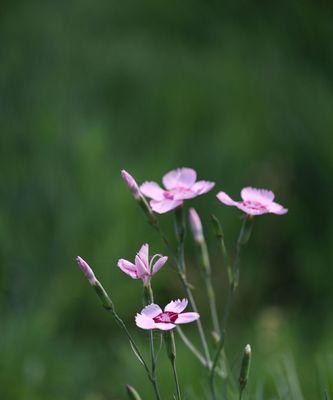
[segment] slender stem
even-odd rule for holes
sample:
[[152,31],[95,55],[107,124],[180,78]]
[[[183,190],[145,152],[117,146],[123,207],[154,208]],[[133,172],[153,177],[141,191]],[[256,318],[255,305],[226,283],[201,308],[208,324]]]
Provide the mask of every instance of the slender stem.
[[[157,399],[160,399],[160,395],[157,381],[156,370],[157,365],[156,364],[157,360],[155,356],[154,341],[154,334],[153,330],[150,330],[149,333],[150,354],[151,360],[151,380],[155,393]],[[152,288],[150,283],[149,281],[148,285],[144,286],[144,294],[143,296],[145,305],[146,304],[152,304],[154,301],[154,297]]]
[[[194,312],[199,312],[195,302],[194,298],[192,294],[191,286],[187,279],[186,275],[181,271],[181,265],[170,244],[166,236],[158,223],[152,225],[161,237],[164,244],[167,249],[173,257],[174,265],[176,269],[187,296],[191,306]],[[199,334],[200,339],[203,347],[207,365],[210,365],[211,361],[207,342],[203,328],[199,318],[196,322]]]
[[202,364],[203,366],[208,367],[210,366],[208,365],[207,365],[205,357],[202,354],[188,338],[180,327],[181,326],[177,326],[177,330],[180,337],[184,343],[189,349],[196,357]]
[[[193,343],[185,334],[182,329],[178,326],[177,325],[177,330],[179,335],[183,342],[201,363],[204,367],[210,369],[212,366],[212,364],[207,364],[207,362],[205,358],[201,352],[197,349]],[[222,377],[223,376],[223,372],[218,368],[216,368],[215,371],[218,375]]]
[[177,398],[177,400],[181,400],[181,396],[179,382],[176,367],[176,363],[174,359],[172,362],[172,366],[174,377],[175,382],[176,386]]
[[[246,244],[249,238],[251,231],[251,226],[248,228],[247,223],[249,220],[248,216],[245,216],[241,228],[237,241],[235,258],[232,270],[232,276],[228,272],[229,280],[229,286],[227,300],[223,316],[222,323],[222,336],[214,356],[210,376],[210,384],[213,400],[216,400],[216,393],[215,382],[214,380],[216,367],[222,351],[224,346],[226,328],[230,313],[232,303],[235,291],[238,285],[239,279],[239,273],[240,255],[242,246]],[[223,236],[221,236],[221,240],[222,250],[225,256],[227,255],[226,250],[224,243]]]
[[174,335],[172,331],[167,331],[164,336],[165,340],[166,348],[169,360],[170,360],[172,367],[175,382],[177,397],[176,395],[177,400],[181,400],[180,386],[179,383],[176,366],[176,348]]
[[156,372],[156,361],[154,347],[154,336],[153,330],[151,330],[149,331],[150,339],[150,346],[151,362],[152,368],[151,366],[152,371],[151,374],[152,378],[152,382],[153,386],[156,396],[157,399],[160,399],[160,395],[157,381]]
[[133,349],[138,357],[140,361],[143,365],[147,373],[149,379],[151,380],[151,373],[147,364],[139,349],[131,335],[128,330],[126,326],[122,320],[114,310],[110,310],[112,313],[118,325],[122,328],[129,340]]
[[204,272],[204,277],[209,304],[212,321],[213,326],[214,330],[219,337],[220,335],[220,327],[218,318],[218,314],[216,304],[215,293],[211,278],[211,268],[208,250],[207,245],[205,239],[200,243],[200,247]]
[[217,348],[213,359],[213,363],[211,368],[209,380],[211,393],[212,395],[212,399],[215,400],[217,399],[216,394],[215,380],[214,379],[217,366],[220,356],[221,353],[224,346],[224,341],[225,335],[223,331]]
[[239,400],[242,400],[243,396],[243,394],[244,390],[240,389],[239,394]]
[[232,302],[234,290],[234,288],[232,284],[229,285],[227,300],[225,309],[223,317],[222,324],[223,328],[222,335],[218,344],[215,354],[213,358],[213,362],[212,367],[210,373],[210,386],[212,394],[213,400],[216,400],[216,396],[215,379],[214,381],[215,376],[216,368],[222,352],[224,347],[225,339],[225,332],[227,323],[230,313]]
[[[198,313],[198,309],[188,282],[186,276],[180,272],[178,272],[179,277],[186,293],[188,299],[194,312]],[[203,348],[207,364],[208,365],[210,365],[211,361],[209,350],[207,342],[201,321],[199,318],[196,322],[200,338]]]

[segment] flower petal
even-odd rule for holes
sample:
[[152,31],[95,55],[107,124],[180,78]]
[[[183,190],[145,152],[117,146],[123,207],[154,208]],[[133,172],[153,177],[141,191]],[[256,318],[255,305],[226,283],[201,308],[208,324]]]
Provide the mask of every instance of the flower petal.
[[189,168],[179,168],[174,170],[173,170],[164,175],[163,179],[162,180],[165,187],[169,190],[180,186],[183,187],[189,188],[195,183],[197,174],[196,173],[193,169]]
[[188,304],[188,300],[186,299],[181,299],[183,300],[177,299],[179,300],[172,301],[169,303],[168,303],[164,309],[165,312],[171,312],[180,313],[186,308]]
[[138,255],[143,262],[145,266],[148,266],[149,264],[149,245],[147,244],[143,244],[145,245],[142,245],[138,253]]
[[162,268],[165,264],[167,262],[168,258],[167,256],[162,256],[164,257],[160,257],[154,264],[152,268],[152,274],[154,274],[158,272],[160,268]]
[[146,275],[148,274],[148,275],[150,274],[149,267],[150,266],[146,266],[143,261],[138,254],[135,258],[135,265],[137,270],[137,274],[139,278],[141,278]]
[[149,198],[156,200],[161,200],[165,197],[163,196],[164,190],[155,182],[145,182],[140,186],[140,190],[143,195]]
[[172,200],[167,199],[160,201],[152,200],[150,203],[150,205],[154,212],[161,214],[165,213],[180,206],[183,202],[182,200]]
[[245,205],[241,202],[238,203],[236,203],[236,207],[242,211],[249,215],[253,215],[253,216],[266,214],[269,213],[268,207],[264,206],[261,208],[256,208],[249,206]]
[[138,279],[136,266],[132,263],[124,259],[119,259],[117,265],[123,272],[135,279]]
[[285,208],[281,205],[275,202],[273,202],[267,206],[268,209],[270,213],[272,213],[280,215],[286,214],[288,211],[289,210]]
[[161,330],[168,331],[166,330],[170,330],[176,327],[176,325],[171,323],[155,323],[155,327]]
[[270,202],[274,200],[274,194],[272,191],[264,189],[260,189],[249,187],[245,187],[247,188],[243,188],[241,192],[241,196],[244,201],[256,201],[262,203],[260,202],[267,204],[267,202]]
[[226,205],[231,206],[237,206],[238,203],[231,199],[225,192],[221,191],[217,194],[217,197],[220,201]]
[[154,329],[155,327],[155,323],[153,320],[153,319],[141,314],[137,314],[135,318],[136,325],[142,329]]
[[172,190],[172,194],[171,195],[174,200],[181,200],[190,199],[195,197],[198,196],[198,193],[197,193],[191,189],[179,187]]
[[162,309],[156,304],[153,303],[148,305],[142,309],[141,314],[147,317],[152,318],[156,317],[157,316],[162,313]]
[[195,192],[198,196],[199,195],[206,193],[212,189],[215,185],[215,183],[213,182],[206,181],[202,180],[195,183],[191,188],[191,190]]
[[194,312],[189,312],[185,313],[179,314],[177,320],[174,322],[177,324],[183,324],[192,322],[200,318],[200,316],[198,313]]

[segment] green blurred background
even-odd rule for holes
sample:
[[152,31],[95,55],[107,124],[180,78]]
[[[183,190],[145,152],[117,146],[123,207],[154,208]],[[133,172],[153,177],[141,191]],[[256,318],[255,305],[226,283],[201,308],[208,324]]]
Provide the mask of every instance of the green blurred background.
[[[236,373],[243,346],[251,342],[254,354],[249,393],[250,399],[321,399],[325,388],[333,395],[332,241],[333,103],[333,3],[325,1],[270,2],[256,1],[129,1],[40,1],[3,1],[0,16],[0,102],[1,139],[0,282],[0,398],[4,400],[57,399],[110,400],[125,399],[124,384],[134,385],[146,400],[153,398],[149,385],[126,341],[98,301],[73,260],[79,254],[88,260],[116,303],[119,311],[143,346],[147,336],[134,327],[133,316],[141,307],[141,283],[129,279],[115,267],[118,257],[131,259],[142,243],[149,242],[154,252],[164,252],[161,242],[147,223],[119,176],[122,168],[129,170],[139,181],[160,179],[165,172],[181,165],[196,168],[200,178],[216,181],[215,191],[191,201],[203,217],[215,273],[220,307],[226,294],[220,254],[209,223],[210,212],[221,217],[229,246],[232,250],[240,224],[239,211],[220,205],[214,195],[220,189],[237,198],[242,187],[248,185],[270,188],[276,192],[278,201],[290,209],[286,216],[265,216],[257,219],[251,242],[243,254],[240,288],[230,323],[227,352]],[[179,344],[179,366],[183,387],[189,398],[205,399],[205,375],[195,359]],[[161,303],[184,295],[174,273],[165,267],[154,280],[157,300]],[[208,327],[209,319],[191,235],[187,235],[187,258],[203,320]],[[160,376],[163,399],[170,399],[173,385],[167,361],[161,356]],[[171,236],[172,216],[167,214],[160,219]],[[188,325],[186,332],[197,341],[195,328]]]

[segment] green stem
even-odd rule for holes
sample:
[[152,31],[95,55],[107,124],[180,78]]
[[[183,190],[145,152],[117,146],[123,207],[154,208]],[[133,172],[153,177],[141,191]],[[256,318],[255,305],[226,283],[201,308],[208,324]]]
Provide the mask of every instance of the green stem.
[[214,330],[219,337],[220,335],[220,328],[216,303],[215,293],[211,278],[211,267],[207,245],[205,239],[200,243],[200,247],[202,259],[204,277],[207,295],[209,303],[210,311]]
[[169,358],[171,363],[176,387],[176,391],[177,397],[176,395],[177,400],[181,400],[181,395],[179,381],[176,366],[176,348],[174,335],[172,331],[169,331],[165,332],[165,340],[167,352]]
[[211,368],[210,367],[207,363],[205,358],[202,354],[195,346],[185,334],[181,328],[179,327],[181,326],[177,326],[177,328],[176,328],[179,335],[183,342],[188,348],[196,357],[201,363],[201,364],[207,368]]
[[113,303],[104,288],[99,281],[95,281],[97,282],[93,286],[97,294],[101,300],[104,308],[109,311],[110,311],[115,320],[119,327],[123,330],[127,337],[129,341],[134,352],[143,366],[147,374],[148,378],[152,384],[157,400],[161,400],[160,395],[158,391],[157,385],[147,364],[144,358],[134,340],[123,321],[119,316],[116,311]]
[[[189,284],[185,275],[178,271],[178,274],[185,291],[188,299],[194,312],[198,313],[198,309],[196,304]],[[207,364],[208,365],[210,365],[211,361],[209,350],[207,342],[201,321],[199,318],[196,322],[199,334],[199,335],[203,348]]]
[[224,344],[224,339],[225,335],[223,331],[217,348],[214,356],[209,378],[210,388],[212,396],[212,399],[215,400],[217,399],[216,395],[215,378],[215,374],[217,366]]
[[[158,385],[157,379],[156,370],[157,365],[156,364],[157,360],[155,356],[154,341],[154,334],[153,330],[150,330],[149,333],[150,354],[151,362],[151,379],[152,383],[157,399],[160,399],[160,395]],[[150,282],[148,284],[144,286],[144,302],[147,306],[147,304],[152,304],[154,301],[154,297],[152,288]]]
[[172,366],[174,377],[175,382],[176,386],[177,396],[177,400],[181,400],[180,388],[179,383],[176,367],[176,364],[175,359],[172,363]]
[[[240,232],[237,240],[235,260],[234,261],[233,268],[228,267],[229,286],[227,300],[223,316],[222,323],[222,332],[223,332],[213,359],[213,362],[210,375],[210,384],[213,400],[216,400],[215,376],[215,372],[219,358],[224,347],[225,335],[227,325],[229,317],[233,299],[235,290],[238,286],[239,280],[239,273],[240,257],[242,246],[248,242],[251,232],[252,226],[250,217],[246,215],[243,220]],[[221,233],[220,238],[222,250],[225,260],[228,264],[227,254],[223,236]]]
[[[198,307],[197,309],[196,303],[192,294],[191,286],[187,279],[186,275],[182,272],[181,268],[181,264],[179,260],[175,254],[166,236],[158,223],[151,224],[161,237],[163,242],[165,246],[172,256],[173,258],[175,268],[186,293],[187,297],[194,312],[198,312]],[[199,318],[196,322],[200,339],[204,352],[206,360],[207,365],[211,365],[211,361],[208,347],[207,342],[203,328]]]

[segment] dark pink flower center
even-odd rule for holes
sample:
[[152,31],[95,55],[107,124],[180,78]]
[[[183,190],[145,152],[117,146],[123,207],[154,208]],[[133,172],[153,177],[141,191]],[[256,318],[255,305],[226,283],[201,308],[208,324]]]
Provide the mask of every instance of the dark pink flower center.
[[174,199],[174,195],[169,191],[165,191],[163,194],[165,199],[172,200]]
[[256,201],[243,201],[242,204],[244,206],[251,210],[258,211],[265,211],[267,210],[266,206]]
[[173,323],[177,320],[178,316],[178,313],[172,312],[164,312],[155,317],[153,319],[155,323]]

